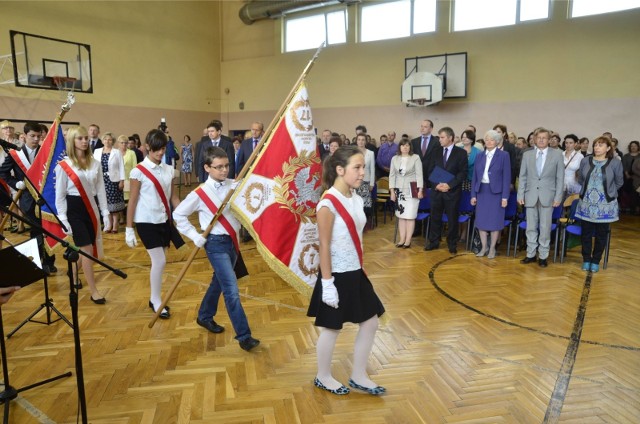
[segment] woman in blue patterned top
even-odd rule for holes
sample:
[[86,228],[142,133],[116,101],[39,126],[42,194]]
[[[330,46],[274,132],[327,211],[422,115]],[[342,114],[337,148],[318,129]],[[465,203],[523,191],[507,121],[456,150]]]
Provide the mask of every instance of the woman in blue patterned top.
[[[598,272],[600,260],[606,244],[607,236],[610,231],[610,223],[619,220],[619,210],[617,198],[618,190],[623,186],[623,169],[621,161],[614,157],[614,146],[612,140],[606,136],[600,136],[593,141],[593,155],[582,159],[579,170],[578,181],[582,186],[575,216],[581,220],[581,229],[583,264],[582,269],[586,271]],[[594,237],[596,242],[591,243]]]

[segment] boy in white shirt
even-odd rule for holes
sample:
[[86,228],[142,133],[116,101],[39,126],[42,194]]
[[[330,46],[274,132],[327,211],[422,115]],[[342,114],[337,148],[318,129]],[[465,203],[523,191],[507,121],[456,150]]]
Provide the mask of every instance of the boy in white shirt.
[[203,231],[209,226],[216,212],[232,187],[233,180],[227,178],[229,171],[229,160],[225,151],[218,147],[210,147],[205,151],[204,168],[209,177],[202,185],[188,195],[172,213],[179,232],[190,238],[199,247],[204,247],[214,271],[210,285],[203,299],[198,313],[197,324],[214,333],[221,333],[225,329],[214,321],[220,296],[223,295],[227,311],[241,348],[248,351],[258,346],[260,341],[252,337],[246,315],[240,301],[236,274],[234,270],[239,257],[238,233],[240,224],[227,206],[209,234],[204,236],[188,221],[188,216],[197,211],[200,225]]

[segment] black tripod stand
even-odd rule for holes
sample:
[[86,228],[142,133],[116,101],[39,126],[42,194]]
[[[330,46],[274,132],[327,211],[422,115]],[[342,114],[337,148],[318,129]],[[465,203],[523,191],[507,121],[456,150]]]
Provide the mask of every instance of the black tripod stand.
[[[7,334],[7,340],[8,339],[27,323],[32,322],[49,325],[58,321],[62,320],[71,327],[73,328],[73,326],[69,320],[53,305],[53,299],[49,297],[47,274],[43,272],[44,286],[44,293],[45,299],[43,303],[35,310],[13,330]],[[44,309],[46,310],[46,321],[41,321],[35,320],[32,318]],[[52,311],[58,315],[58,319],[52,319]],[[0,235],[0,240],[4,237]]]
[[[49,297],[47,273],[44,273],[44,302],[13,330],[7,334],[7,339],[17,332],[23,326],[30,321],[37,323],[49,325],[60,320],[62,320],[71,327],[73,327],[71,323],[53,304],[53,299]],[[38,242],[39,251],[39,255],[43,264],[46,260],[46,253],[44,250],[44,236],[41,231],[36,231],[41,226],[29,223],[36,238]],[[37,206],[41,208],[45,203],[51,210],[51,206],[46,201],[26,173],[24,177],[32,187],[36,197],[34,200]],[[31,319],[43,309],[46,309],[46,322]],[[20,210],[20,205],[13,199],[5,194],[6,197]],[[59,317],[53,320],[51,318],[53,310]],[[62,225],[56,214],[54,215],[60,225]],[[23,211],[24,216],[30,215],[25,211]],[[0,240],[5,239],[1,234]],[[31,220],[38,220],[33,216]],[[19,218],[19,221],[27,222]]]
[[[66,250],[64,256],[68,263],[69,295],[70,305],[72,312],[72,319],[73,325],[71,325],[74,335],[74,344],[76,375],[78,395],[83,424],[87,424],[86,397],[85,397],[81,342],[80,337],[78,315],[78,298],[77,287],[73,278],[73,263],[78,261],[79,254],[97,263],[122,278],[127,278],[127,275],[120,270],[114,268],[65,241],[48,231],[42,228],[39,224],[28,219],[20,216],[3,206],[4,212],[36,228],[47,236],[59,242]],[[4,353],[4,337],[2,337],[2,345]],[[8,409],[5,409],[5,417],[8,413]],[[60,376],[53,379],[53,380],[63,377]],[[3,357],[3,365],[6,364]],[[46,384],[43,382],[36,385]],[[4,273],[0,275],[4,278]],[[36,280],[42,278],[39,276]],[[45,382],[52,381],[51,379]]]
[[[0,285],[4,287],[10,285],[19,285],[23,286],[29,284],[42,278],[46,274],[29,259],[20,253],[12,247],[0,251],[0,262],[13,265],[5,269],[0,278]],[[2,308],[0,305],[0,346],[2,362],[2,367],[4,383],[4,389],[0,394],[0,403],[5,403],[3,424],[9,424],[9,419],[10,401],[16,398],[20,392],[52,382],[59,379],[71,376],[72,372],[69,372],[17,389],[10,385],[3,325],[2,316]]]

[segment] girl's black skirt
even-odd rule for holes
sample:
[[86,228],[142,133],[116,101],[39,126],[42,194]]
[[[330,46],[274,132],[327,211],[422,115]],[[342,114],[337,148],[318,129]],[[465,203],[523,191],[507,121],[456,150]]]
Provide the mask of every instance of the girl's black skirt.
[[[94,214],[93,210],[88,211],[81,197],[69,195],[66,197],[67,205],[67,218],[71,228],[73,241],[76,246],[81,247],[92,245],[95,243],[96,234],[90,217]],[[101,224],[99,221],[98,225],[99,229]]]
[[141,223],[136,223],[136,229],[143,244],[147,250],[159,247],[169,247],[171,241],[177,250],[185,243],[174,225],[168,221],[163,224]]
[[166,223],[159,224],[145,223],[136,223],[136,230],[144,246],[147,250],[159,247],[169,247],[170,243],[170,236],[169,225]]
[[370,281],[361,268],[354,271],[333,274],[339,298],[339,307],[335,309],[322,302],[322,284],[320,274],[317,281],[312,294],[307,315],[316,318],[314,324],[318,326],[338,330],[342,329],[344,322],[360,323],[364,322],[376,315],[381,317],[385,310],[380,300],[376,294]]

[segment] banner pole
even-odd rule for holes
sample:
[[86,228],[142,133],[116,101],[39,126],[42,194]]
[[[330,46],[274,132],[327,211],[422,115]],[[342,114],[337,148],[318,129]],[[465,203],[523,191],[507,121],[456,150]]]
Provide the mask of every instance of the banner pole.
[[[73,93],[69,92],[65,104],[61,105],[61,109],[54,121],[57,121],[58,125],[59,125],[66,113],[70,110],[71,106],[75,103],[75,97]],[[17,191],[13,199],[13,203],[11,205],[10,210],[15,210],[13,209],[22,195],[25,189],[24,188]],[[0,232],[4,231],[9,216],[10,215],[6,214],[0,223]],[[57,126],[53,125],[49,129],[49,131],[53,131],[55,126],[57,132]]]
[[[299,86],[309,73],[320,53],[325,46],[325,41],[318,48],[313,56],[307,64],[284,101],[279,108],[273,119],[265,131],[260,141],[246,162],[235,181],[241,180],[245,177],[256,158],[262,146],[271,135],[277,122],[279,121],[287,106],[295,94]],[[191,264],[200,248],[195,246],[187,259],[176,280],[170,288],[163,299],[161,305],[157,309],[154,316],[148,324],[148,328],[152,328],[174,293]],[[210,233],[235,191],[235,186],[227,194],[221,204],[221,205],[208,226],[202,234],[206,235]]]
[[[10,211],[15,211],[16,205],[20,198],[24,190],[25,189],[20,189],[22,190],[17,191],[14,197],[10,206]],[[0,234],[4,231],[6,224],[7,221],[10,216],[9,214],[5,214],[2,219],[0,223]]]

